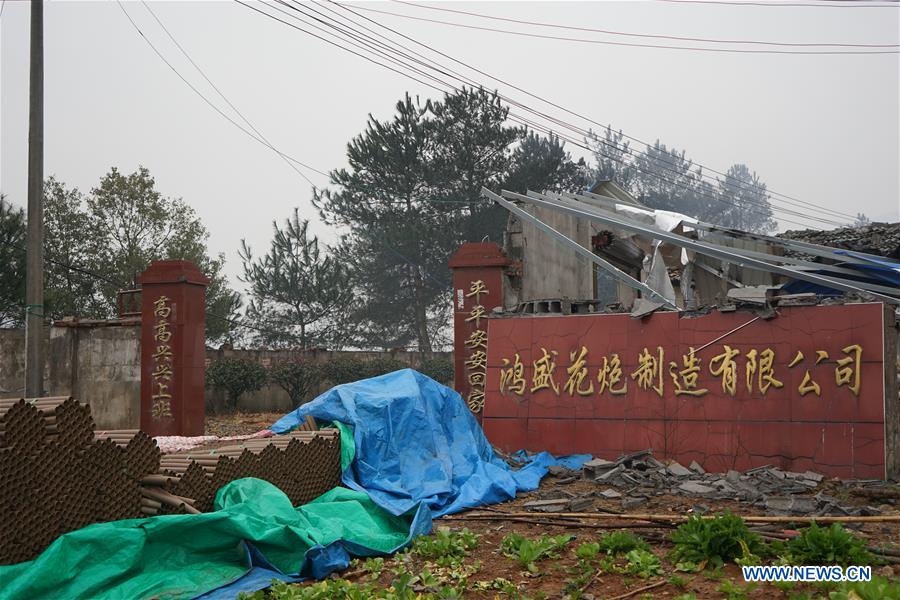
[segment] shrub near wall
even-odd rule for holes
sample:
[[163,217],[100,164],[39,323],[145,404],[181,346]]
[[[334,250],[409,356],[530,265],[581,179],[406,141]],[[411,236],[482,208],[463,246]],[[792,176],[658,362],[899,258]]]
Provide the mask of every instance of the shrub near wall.
[[270,381],[283,389],[290,397],[293,407],[297,407],[310,399],[310,392],[317,390],[323,377],[323,367],[317,363],[307,360],[279,362],[268,370],[268,377]]
[[448,387],[452,387],[454,379],[454,366],[452,360],[436,357],[434,358],[423,358],[418,370],[438,382]]
[[[237,358],[226,358],[212,363],[206,370],[206,386],[226,393],[226,401],[223,410],[234,411],[241,395],[247,392],[259,390],[266,383],[266,371],[260,364],[252,360]],[[220,407],[216,406],[206,406],[211,413],[216,413]]]
[[[451,359],[439,353],[424,355],[413,352],[382,353],[374,352],[332,352],[317,350],[298,351],[238,350],[229,349],[207,350],[208,361],[207,378],[212,371],[214,380],[219,383],[218,367],[212,366],[227,360],[242,360],[254,363],[265,371],[267,380],[260,388],[246,390],[239,394],[239,409],[244,412],[286,412],[312,399],[334,386],[380,375],[404,368],[412,367],[445,385],[453,387],[453,364]],[[207,409],[209,413],[235,410],[232,399],[224,387],[208,382]]]

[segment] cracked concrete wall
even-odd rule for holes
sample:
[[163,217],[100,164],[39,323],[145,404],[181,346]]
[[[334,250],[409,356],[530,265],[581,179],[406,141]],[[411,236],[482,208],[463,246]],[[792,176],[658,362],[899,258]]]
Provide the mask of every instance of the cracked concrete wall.
[[[101,327],[49,327],[45,338],[46,358],[44,382],[45,394],[51,396],[70,395],[90,405],[97,428],[112,429],[135,428],[139,426],[140,386],[140,328],[135,326],[105,326]],[[23,392],[25,344],[23,329],[2,329],[0,333],[0,397],[19,397]]]
[[[511,216],[507,228],[504,251],[512,260],[522,260],[522,273],[520,285],[517,290],[509,290],[504,297],[504,303],[508,308],[517,303],[531,300],[557,298],[594,299],[593,264],[531,224]],[[551,227],[587,248],[591,247],[591,225],[588,221],[538,206],[526,206],[526,210]]]

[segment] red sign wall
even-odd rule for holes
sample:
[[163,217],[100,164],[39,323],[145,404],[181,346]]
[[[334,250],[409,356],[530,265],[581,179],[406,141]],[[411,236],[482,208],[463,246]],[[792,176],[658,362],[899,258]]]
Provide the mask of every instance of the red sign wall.
[[510,262],[494,242],[466,243],[450,258],[449,265],[453,270],[454,359],[455,375],[454,387],[463,397],[474,414],[480,414],[484,405],[487,364],[487,327],[488,317],[494,307],[502,307],[503,270]]
[[557,454],[586,453],[610,459],[627,452],[653,448],[655,453],[687,464],[694,459],[710,471],[742,470],[770,463],[792,471],[814,470],[830,476],[849,478],[885,478],[885,358],[883,304],[872,304],[780,308],[773,320],[757,319],[751,312],[716,313],[689,319],[667,311],[639,320],[624,314],[602,315],[493,318],[488,323],[488,364],[483,426],[491,442],[505,450],[547,450]]
[[139,278],[142,288],[141,373],[141,429],[153,436],[164,435],[198,436],[204,434],[205,407],[204,403],[205,359],[205,290],[209,281],[194,264],[187,261],[172,260],[168,261],[154,261]]

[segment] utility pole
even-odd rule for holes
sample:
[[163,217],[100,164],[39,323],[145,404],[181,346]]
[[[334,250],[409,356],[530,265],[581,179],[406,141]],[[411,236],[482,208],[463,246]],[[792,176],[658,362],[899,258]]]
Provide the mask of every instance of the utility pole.
[[43,302],[43,204],[42,200],[43,174],[43,0],[31,0],[30,60],[30,104],[28,150],[26,290],[26,350],[25,373],[25,397],[43,397],[43,373],[44,369],[43,332],[44,309]]

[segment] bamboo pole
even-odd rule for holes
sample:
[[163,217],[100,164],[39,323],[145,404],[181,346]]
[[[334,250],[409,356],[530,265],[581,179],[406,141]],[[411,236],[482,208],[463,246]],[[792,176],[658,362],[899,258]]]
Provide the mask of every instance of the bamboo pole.
[[[814,517],[800,516],[785,516],[739,515],[745,522],[768,523],[868,523],[900,522],[900,514],[896,515],[864,516],[818,516]],[[615,514],[572,512],[565,513],[552,513],[554,517],[569,517],[593,520],[636,520],[667,523],[688,521],[688,517],[683,515],[649,514]],[[534,512],[495,512],[493,513],[466,513],[453,517],[458,520],[464,520],[470,518],[489,520],[488,517],[499,519],[503,517],[536,517]],[[715,515],[700,515],[705,519],[715,518]]]

